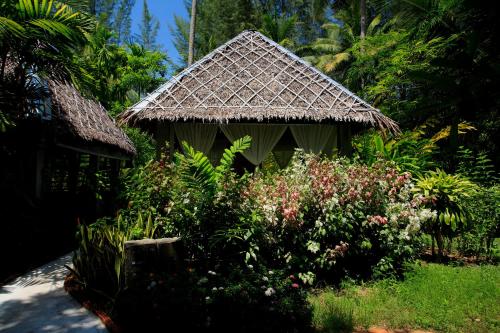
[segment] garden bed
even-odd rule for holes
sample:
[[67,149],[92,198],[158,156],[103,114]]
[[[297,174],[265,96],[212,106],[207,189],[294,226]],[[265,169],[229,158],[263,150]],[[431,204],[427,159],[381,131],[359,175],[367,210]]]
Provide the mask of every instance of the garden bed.
[[[500,316],[497,310],[500,299],[500,267],[489,265],[470,265],[462,267],[455,267],[447,265],[422,262],[405,275],[405,280],[399,281],[388,279],[361,285],[344,284],[340,289],[323,288],[309,293],[309,301],[313,307],[313,332],[378,333],[455,332],[486,333],[498,331],[500,327]],[[103,322],[109,331],[114,333],[127,331],[111,318],[109,302],[99,294],[85,289],[75,279],[73,275],[69,275],[65,282],[65,289],[84,306],[96,314]]]

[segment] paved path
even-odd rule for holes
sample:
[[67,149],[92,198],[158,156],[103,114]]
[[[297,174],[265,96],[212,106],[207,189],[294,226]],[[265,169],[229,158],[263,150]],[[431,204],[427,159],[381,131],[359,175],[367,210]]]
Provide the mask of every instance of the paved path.
[[68,271],[63,265],[71,265],[71,255],[69,254],[23,275],[11,283],[0,288],[0,332],[10,332],[23,333],[40,332],[63,333],[67,332],[84,333],[102,333],[107,332],[104,326],[96,316],[84,308],[69,295],[65,291],[63,287],[64,278]]

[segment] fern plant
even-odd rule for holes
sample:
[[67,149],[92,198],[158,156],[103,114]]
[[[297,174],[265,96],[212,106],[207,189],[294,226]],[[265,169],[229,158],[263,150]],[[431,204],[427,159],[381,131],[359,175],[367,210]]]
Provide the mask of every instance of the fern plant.
[[495,171],[494,165],[491,160],[485,152],[481,152],[476,155],[468,148],[461,146],[458,151],[458,157],[459,163],[456,172],[468,178],[475,183],[486,186],[490,186],[498,182],[499,178]]
[[218,166],[214,167],[211,163],[208,157],[201,152],[197,151],[186,142],[182,142],[184,154],[176,153],[176,163],[180,168],[182,180],[190,187],[198,188],[207,193],[213,195],[216,191],[221,179],[231,170],[236,155],[243,152],[251,146],[251,136],[245,136],[234,141],[231,147],[225,150]]

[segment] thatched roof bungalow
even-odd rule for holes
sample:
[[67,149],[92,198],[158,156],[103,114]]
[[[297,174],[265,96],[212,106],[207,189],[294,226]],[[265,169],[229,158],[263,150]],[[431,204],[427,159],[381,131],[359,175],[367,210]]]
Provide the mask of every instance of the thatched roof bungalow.
[[[98,170],[106,171],[110,175],[116,177],[120,161],[131,159],[136,153],[135,147],[127,136],[116,124],[101,104],[91,99],[85,98],[74,86],[69,83],[52,79],[43,80],[32,74],[30,78],[33,88],[44,92],[23,103],[26,115],[13,129],[1,134],[3,144],[10,153],[4,156],[6,161],[2,167],[2,189],[15,188],[29,196],[40,200],[46,193],[63,192],[76,192],[78,186],[92,187],[92,179]],[[7,101],[15,107],[20,102],[15,97]]]
[[13,75],[7,78],[11,84],[2,85],[8,89],[0,91],[0,112],[11,112],[17,116],[16,125],[0,133],[0,206],[5,223],[1,249],[17,254],[12,261],[7,255],[2,262],[9,272],[30,262],[69,251],[73,248],[77,223],[92,223],[98,216],[115,214],[119,167],[135,154],[135,148],[130,140],[99,103],[84,97],[69,83],[52,80],[42,80],[36,75],[29,76],[26,90],[20,91],[15,89],[22,86]]
[[280,165],[286,165],[295,147],[300,147],[307,151],[329,153],[336,148],[345,153],[350,145],[350,135],[354,132],[369,127],[383,128],[395,132],[399,130],[397,124],[338,83],[278,44],[256,31],[244,31],[171,79],[120,116],[121,121],[153,131],[157,140],[186,141],[195,148],[217,158],[227,140],[232,141],[248,133],[253,139],[252,147],[243,155],[254,165],[259,165],[272,150]]

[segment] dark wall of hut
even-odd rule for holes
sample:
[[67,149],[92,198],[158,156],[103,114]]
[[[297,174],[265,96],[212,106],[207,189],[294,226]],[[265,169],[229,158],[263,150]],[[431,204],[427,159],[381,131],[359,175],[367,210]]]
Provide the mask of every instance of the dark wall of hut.
[[74,248],[76,227],[78,223],[90,223],[99,217],[112,212],[116,206],[116,186],[119,169],[119,161],[96,156],[57,146],[51,128],[35,123],[20,123],[14,130],[0,134],[0,209],[1,213],[0,252],[0,261],[2,265],[0,272],[0,284],[10,277],[38,264],[70,251]]

